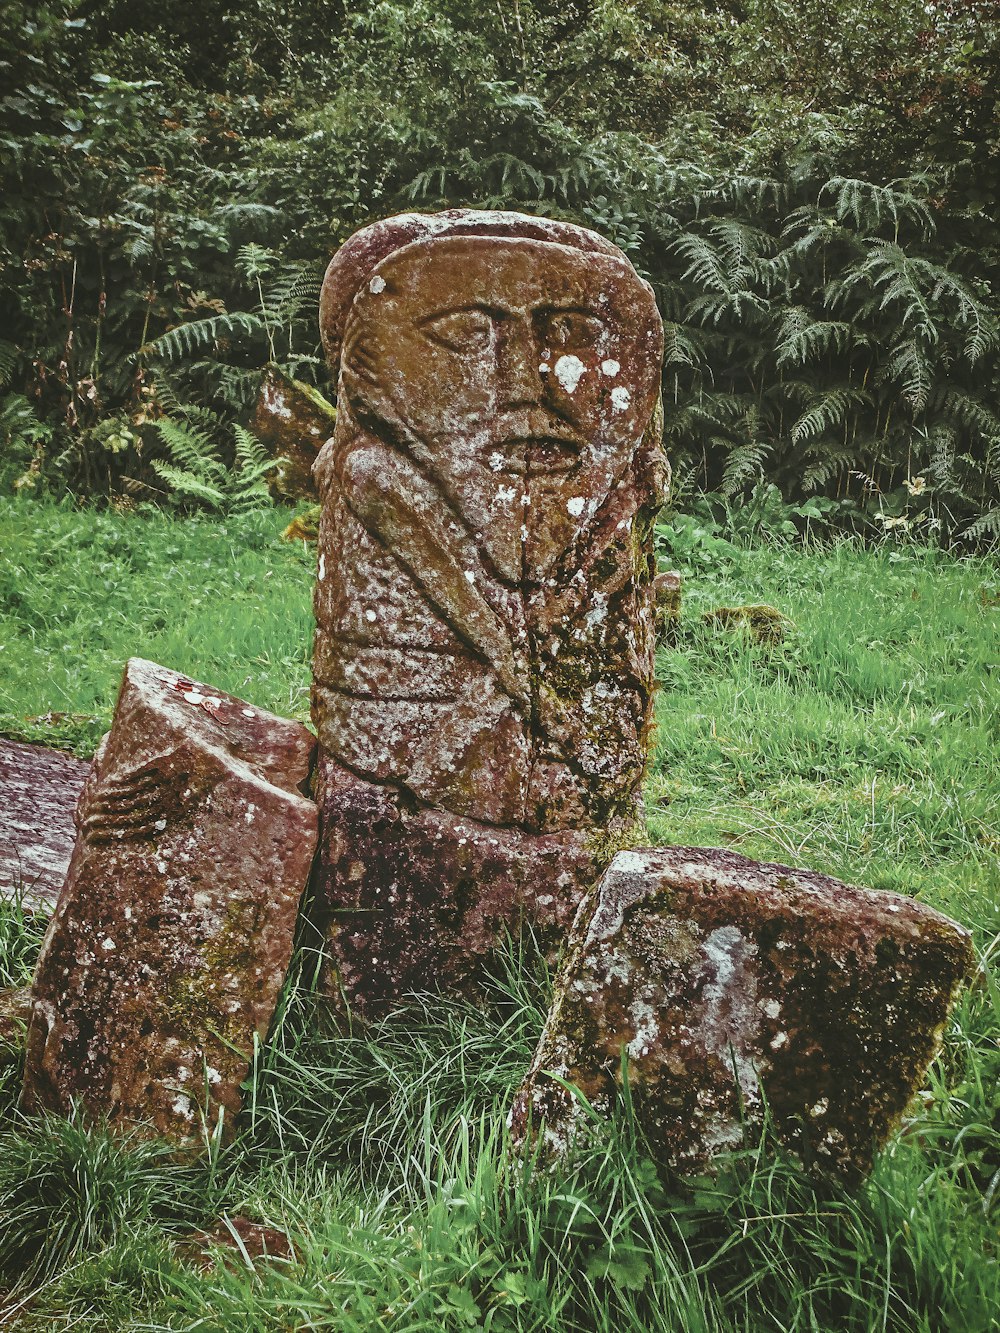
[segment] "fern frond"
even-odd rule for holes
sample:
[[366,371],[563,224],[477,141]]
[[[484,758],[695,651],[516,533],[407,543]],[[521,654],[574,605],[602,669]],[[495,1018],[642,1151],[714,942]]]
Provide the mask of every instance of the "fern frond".
[[4,340],[0,340],[0,388],[6,388],[11,381],[15,371],[20,353],[18,348],[12,343]]
[[279,263],[279,257],[276,252],[254,242],[249,242],[239,247],[236,254],[236,266],[246,279],[250,280],[269,275]]
[[936,410],[989,439],[1000,438],[1000,417],[981,400],[954,386],[945,386],[935,391],[932,401]]
[[764,463],[771,451],[770,446],[757,439],[750,439],[731,448],[726,458],[720,489],[723,495],[731,498],[751,482],[762,480],[764,473]]
[[926,408],[933,381],[933,370],[927,354],[916,339],[910,339],[892,348],[881,378],[893,381],[899,386],[902,395],[914,412],[920,413]]
[[157,357],[171,362],[191,356],[197,351],[216,346],[221,339],[240,335],[249,336],[254,333],[266,333],[265,323],[259,316],[246,312],[233,312],[175,326],[140,349],[137,355],[142,358]]
[[201,484],[216,488],[226,476],[226,469],[219,457],[215,444],[206,433],[187,423],[182,423],[163,417],[153,423],[157,431],[168,450],[173,461],[186,475],[196,479]]
[[686,329],[674,322],[665,322],[664,327],[664,366],[683,365],[694,368],[700,365],[704,359],[704,343],[695,330]]
[[852,217],[857,229],[873,230],[889,219],[896,225],[903,219],[915,223],[925,239],[930,237],[935,229],[934,219],[926,203],[908,189],[895,187],[906,185],[908,182],[898,182],[885,186],[857,178],[835,177],[825,183],[819,192],[819,199],[828,194],[833,195],[833,205],[836,217],[842,221]]
[[792,441],[797,444],[830,431],[836,426],[841,426],[851,409],[870,403],[870,396],[865,390],[842,388],[823,392],[817,395],[810,406],[793,425],[790,433]]
[[814,320],[809,312],[801,306],[792,306],[784,315],[779,334],[776,362],[779,366],[786,365],[803,366],[814,358],[834,352],[842,354],[854,343],[861,341],[853,325],[842,321],[824,321]]
[[994,507],[978,517],[962,531],[962,536],[969,541],[978,541],[989,534],[995,539],[1000,539],[1000,507]]
[[160,459],[152,459],[151,464],[152,468],[167,485],[174,494],[183,498],[197,500],[218,509],[223,506],[225,497],[221,489],[184,468],[174,466]]

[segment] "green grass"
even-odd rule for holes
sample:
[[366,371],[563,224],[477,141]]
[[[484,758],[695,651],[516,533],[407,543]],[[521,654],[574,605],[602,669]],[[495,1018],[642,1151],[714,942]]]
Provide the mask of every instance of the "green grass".
[[271,509],[237,518],[176,520],[156,513],[140,518],[0,499],[0,733],[90,754],[109,723],[124,662],[130,656],[147,657],[286,716],[307,720],[312,619],[310,601],[315,554],[302,543],[282,543],[278,538],[289,514]]
[[[0,1303],[0,1324],[29,1333],[60,1329],[285,1333],[289,1330],[505,1330],[706,1333],[871,1333],[985,1333],[1000,1326],[1000,996],[990,967],[962,1000],[922,1098],[860,1192],[818,1191],[773,1144],[751,1145],[710,1181],[662,1181],[647,1158],[626,1104],[561,1174],[526,1173],[504,1150],[504,1113],[534,1046],[547,1004],[548,980],[527,946],[504,953],[486,1006],[423,998],[369,1031],[335,1039],[322,1031],[309,990],[316,956],[303,945],[268,1046],[259,1052],[237,1141],[181,1168],[147,1145],[64,1123],[23,1121],[15,1111],[18,1047],[0,1047]],[[915,895],[971,924],[984,961],[999,953],[1000,785],[997,770],[1000,569],[994,560],[958,561],[929,549],[737,547],[684,541],[684,526],[663,558],[685,569],[685,607],[677,647],[660,651],[659,731],[648,789],[651,836],[662,841],[727,847]],[[269,513],[220,522],[118,517],[0,501],[0,731],[88,750],[108,721],[123,658],[138,652],[285,714],[306,716],[311,555],[277,540],[284,516]],[[193,1265],[182,1240],[223,1213],[252,1215],[289,1236],[293,1260],[249,1262],[237,1253],[208,1267]],[[702,624],[702,610],[767,601],[791,617],[795,627],[778,646]],[[14,903],[0,917],[0,964],[11,981],[23,979],[39,933]]]

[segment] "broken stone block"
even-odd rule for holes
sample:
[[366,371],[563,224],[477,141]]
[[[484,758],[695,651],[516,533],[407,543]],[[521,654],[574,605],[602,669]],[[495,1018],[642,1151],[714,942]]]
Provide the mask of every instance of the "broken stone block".
[[312,471],[318,452],[326,440],[333,435],[337,411],[314,387],[285,375],[278,367],[271,365],[263,373],[255,411],[254,431],[263,446],[279,463],[268,483],[275,499],[295,501],[316,496],[316,489]]
[[0,896],[21,895],[26,901],[54,905],[64,881],[75,841],[75,809],[91,763],[48,748],[0,739]]
[[79,805],[77,841],[66,883],[46,935],[33,982],[24,1083],[24,1108],[68,1112],[74,1102],[120,1126],[144,1125],[189,1147],[223,1120],[231,1129],[256,1038],[265,1038],[290,958],[299,900],[309,875],[317,836],[317,810],[307,794],[315,743],[308,730],[150,662],[132,658],[126,668],[110,732],[101,744]]
[[[637,824],[651,713],[655,640],[652,531],[666,476],[658,409],[662,329],[651,292],[619,250],[599,236],[570,224],[512,214],[460,210],[432,216],[406,215],[366,227],[334,257],[324,282],[320,327],[338,386],[338,425],[314,467],[323,507],[315,600],[312,715],[324,754],[319,902],[325,906],[340,995],[360,1004],[379,987],[383,955],[373,943],[367,974],[363,941],[372,917],[362,913],[385,877],[357,820],[358,782],[381,790],[417,840],[412,856],[399,853],[397,890],[420,937],[435,934],[442,903],[461,903],[459,918],[491,920],[494,940],[516,925],[526,909],[524,871],[541,838],[557,835],[576,848],[557,883],[536,891],[560,898],[559,911],[540,914],[568,918],[597,873],[597,863],[579,853],[596,829],[617,837]],[[459,868],[446,829],[464,821],[506,849],[488,878]],[[441,937],[435,976],[471,975],[479,956],[465,955],[466,929],[460,923]],[[436,812],[441,863],[434,869],[422,812]],[[338,959],[339,942],[350,937],[356,963]]]
[[621,1080],[624,1054],[634,1109],[654,1155],[665,1168],[685,1173],[703,1171],[717,1153],[757,1141],[767,1109],[777,1133],[818,1174],[855,1181],[870,1169],[874,1152],[890,1135],[933,1058],[958,987],[974,962],[969,931],[908,897],[850,887],[833,879],[712,849],[670,848],[621,852],[576,919],[541,1042],[511,1114],[514,1141],[524,1145],[537,1135],[543,1160],[565,1154],[587,1117],[579,1100],[550,1075],[574,1084],[600,1113],[609,1112]]

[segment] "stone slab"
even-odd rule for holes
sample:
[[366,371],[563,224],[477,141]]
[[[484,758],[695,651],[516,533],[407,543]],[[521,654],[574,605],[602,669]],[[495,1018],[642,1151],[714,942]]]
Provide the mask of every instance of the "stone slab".
[[55,750],[0,738],[0,897],[20,893],[27,902],[54,906],[65,879],[75,840],[75,809],[91,763]]
[[620,1086],[624,1053],[633,1103],[654,1155],[665,1167],[687,1173],[702,1171],[719,1152],[757,1141],[767,1106],[778,1134],[815,1172],[854,1181],[865,1173],[916,1091],[935,1052],[957,988],[974,963],[970,933],[951,920],[905,896],[850,887],[831,878],[711,849],[673,848],[619,852],[591,899],[581,907],[556,983],[553,1006],[535,1058],[511,1114],[514,1138],[523,1144],[538,1134],[543,1158],[565,1153],[587,1118],[579,1101],[550,1075],[574,1084],[599,1111],[608,1112]]
[[116,1125],[142,1126],[192,1147],[223,1120],[224,1133],[232,1128],[255,1040],[265,1038],[290,958],[299,900],[309,876],[317,835],[317,810],[308,792],[315,745],[309,730],[150,662],[134,658],[127,664],[110,732],[101,744],[79,806],[78,836],[67,880],[47,933],[33,983],[23,1096],[25,1109],[67,1112],[74,1102]]

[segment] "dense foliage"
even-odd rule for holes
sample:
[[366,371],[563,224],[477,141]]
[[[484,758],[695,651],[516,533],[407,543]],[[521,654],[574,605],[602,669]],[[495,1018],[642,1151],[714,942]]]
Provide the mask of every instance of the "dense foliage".
[[322,378],[314,321],[317,286],[328,255],[361,223],[404,208],[497,204],[577,219],[613,237],[654,284],[667,322],[667,437],[681,486],[741,495],[766,480],[791,503],[812,495],[827,519],[909,528],[920,523],[972,538],[1000,532],[1000,116],[1000,5],[996,1],[712,0],[495,0],[355,0],[165,6],[146,0],[11,0],[0,48],[0,482],[26,490],[46,487],[135,500],[225,502],[252,494],[263,462],[231,428],[246,419],[261,366],[274,359],[302,378]]

